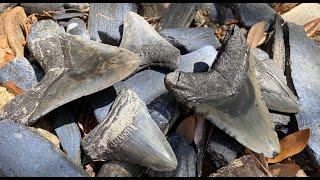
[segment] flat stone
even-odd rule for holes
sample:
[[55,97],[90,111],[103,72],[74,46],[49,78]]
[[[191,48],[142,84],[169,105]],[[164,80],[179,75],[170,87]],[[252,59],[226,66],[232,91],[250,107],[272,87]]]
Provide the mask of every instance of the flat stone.
[[297,6],[293,8],[289,11],[283,14],[281,14],[281,16],[285,21],[294,23],[298,25],[302,26],[311,21],[319,18],[320,16],[320,11],[319,13],[320,5],[319,3],[302,3]]
[[210,177],[266,177],[266,174],[258,164],[254,158],[250,155],[245,155],[235,160],[229,164],[229,165],[218,170],[217,169],[217,173],[214,173],[209,176]]
[[105,162],[100,169],[97,175],[97,177],[136,177],[140,176],[143,172],[142,171],[144,168],[135,164],[127,163],[128,162],[111,161],[107,161],[109,162]]
[[213,130],[206,150],[214,164],[216,168],[220,168],[226,166],[234,160],[236,159],[239,154],[241,154],[241,150],[243,146],[240,144],[234,139],[219,129],[215,127]]
[[211,69],[213,63],[214,63],[217,53],[217,52],[213,46],[209,45],[207,45],[191,53],[186,54],[182,56],[181,55],[181,60],[179,68],[178,67],[177,71],[190,72],[206,72]]
[[285,126],[289,124],[290,120],[290,116],[288,115],[276,113],[271,113],[270,111],[270,116],[273,121],[276,127],[277,126]]
[[138,11],[136,4],[132,3],[91,3],[90,6],[88,25],[89,32],[91,39],[100,42],[116,46],[120,45],[121,35],[122,35],[123,21],[126,15],[129,11],[136,12]]
[[240,16],[241,22],[246,28],[249,28],[261,21],[265,21],[266,22],[266,26],[265,30],[267,31],[270,30],[274,22],[275,17],[276,13],[268,4],[264,3],[234,3],[235,9],[236,7],[237,12]]
[[157,171],[171,171],[177,168],[177,160],[173,151],[163,134],[157,125],[152,119],[145,104],[132,90],[126,88],[121,90],[114,103],[107,118],[103,122],[99,124],[84,137],[81,144],[84,151],[92,160],[112,160],[123,161],[147,167]]
[[80,35],[82,37],[86,39],[90,39],[89,33],[86,27],[86,26],[85,22],[81,19],[77,18],[73,18],[67,22],[66,32],[71,34],[74,35]]
[[252,49],[251,50],[251,51],[255,57],[256,58],[261,61],[263,61],[269,59],[270,59],[270,58],[267,52],[266,52],[259,48],[254,48]]
[[88,8],[89,8],[89,3],[64,3],[64,7],[67,9],[73,9],[84,10]]
[[212,29],[208,28],[178,28],[174,29],[168,29],[162,30],[162,31],[158,33],[174,46],[180,50],[181,54],[184,54],[192,52],[197,50],[207,45],[211,45],[216,49],[220,47],[221,45],[219,41],[217,39]]
[[196,177],[196,172],[197,155],[193,147],[189,144],[185,138],[177,134],[173,133],[169,135],[168,140],[177,158],[178,162],[178,167],[173,171],[164,172],[154,171],[148,172],[149,177]]
[[156,28],[157,32],[164,29],[175,28],[188,28],[193,20],[196,13],[196,9],[197,3],[171,3],[164,13],[163,14],[159,23]]
[[84,14],[82,13],[64,13],[62,14],[57,14],[53,15],[52,19],[53,18],[55,20],[66,20],[78,17],[79,18],[83,18],[84,16]]
[[32,177],[37,176],[65,176],[88,176],[82,169],[76,167],[66,156],[62,151],[58,149],[50,142],[39,134],[37,132],[35,129],[25,126],[19,123],[15,123],[8,120],[4,120],[0,122],[0,140],[1,144],[0,149],[0,169],[4,174],[6,176],[28,176]]
[[8,9],[9,8],[11,8],[18,5],[18,3],[0,3],[0,13],[1,13]]
[[148,110],[152,118],[157,124],[164,134],[166,134],[177,119],[178,118],[180,114],[180,110],[178,106],[178,104],[175,99],[171,94],[167,93],[161,95],[157,98],[147,105]]
[[32,26],[28,41],[28,47],[31,53],[40,64],[46,73],[45,77],[33,89],[18,96],[8,103],[0,113],[0,119],[8,119],[29,125],[35,123],[39,118],[58,107],[83,96],[89,95],[106,88],[130,76],[140,65],[140,61],[137,55],[127,50],[113,46],[85,39],[79,36],[75,36],[61,32],[59,26],[51,20],[43,20],[36,23]]
[[129,50],[139,55],[141,62],[140,68],[144,68],[146,67],[153,66],[167,69],[172,71],[178,68],[180,61],[180,51],[169,43],[169,42],[157,33],[147,21],[137,14],[133,12],[128,12],[125,18],[124,23],[124,27],[123,36],[119,47]]
[[311,128],[311,135],[308,144],[310,153],[314,159],[316,164],[320,166],[320,133],[319,129],[320,121],[320,110],[319,106],[320,102],[320,79],[316,78],[320,73],[320,51],[316,44],[306,36],[305,32],[303,27],[292,23],[287,23],[288,31],[285,33],[289,33],[290,62],[291,74],[292,79],[294,87],[299,98],[300,106],[301,111],[296,115],[298,126],[300,130],[308,128]]
[[91,96],[91,102],[95,110],[94,113],[96,118],[98,122],[102,122],[107,116],[111,107],[112,103],[116,97],[116,93],[117,94],[124,88],[129,88],[136,93],[141,100],[148,104],[161,95],[167,92],[166,88],[165,88],[163,80],[165,76],[165,73],[160,72],[153,70],[144,70],[132,76],[124,81],[117,83],[111,88],[107,90],[102,91]]
[[63,108],[60,108],[54,111],[51,121],[53,121],[53,126],[54,124],[55,131],[60,141],[62,147],[64,151],[67,155],[70,160],[76,165],[81,167],[81,152],[80,148],[81,136],[79,128],[76,122],[75,123],[75,118],[71,110],[63,105]]
[[52,11],[56,11],[63,10],[64,8],[64,3],[20,3],[20,6],[22,6],[27,14],[35,13],[42,14],[45,10],[45,12]]
[[264,63],[269,60],[261,61],[254,57],[253,65],[254,63],[254,68],[257,78],[258,82],[260,86],[263,97],[266,104],[269,109],[276,111],[288,113],[295,113],[299,112],[299,103],[298,99],[289,88],[286,84],[286,82],[281,78],[285,77],[281,73],[280,67],[277,66],[273,60],[270,60],[269,64]]
[[7,63],[2,67],[0,69],[0,83],[4,84],[5,83],[9,81],[11,81],[20,88],[26,91],[30,90],[33,87],[38,83],[35,73],[31,65],[27,59],[23,57],[19,57],[21,58],[16,58],[13,60]]

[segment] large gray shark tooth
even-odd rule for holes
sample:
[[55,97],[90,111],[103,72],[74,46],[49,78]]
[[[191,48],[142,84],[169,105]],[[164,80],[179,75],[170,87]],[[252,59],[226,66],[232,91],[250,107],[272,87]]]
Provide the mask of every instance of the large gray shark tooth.
[[82,141],[82,145],[84,152],[94,160],[114,160],[125,161],[131,163],[136,164],[160,171],[169,171],[174,170],[177,166],[177,160],[174,153],[166,139],[157,125],[152,119],[149,114],[146,106],[132,90],[124,88],[126,89],[121,90],[113,104],[112,108],[107,118],[90,132]]
[[49,33],[51,30],[49,27],[49,32],[45,31],[43,34],[39,33],[32,34],[32,28],[29,38],[28,46],[34,56],[40,63],[43,67],[46,73],[45,77],[31,90],[17,96],[4,107],[0,113],[0,119],[9,119],[16,122],[20,122],[24,124],[32,124],[39,118],[56,108],[60,106],[76,99],[96,92],[109,87],[127,77],[139,67],[140,61],[137,55],[127,50],[120,48],[85,39],[79,36],[75,36],[63,33],[57,35]]
[[128,11],[138,12],[138,6],[134,3],[90,3],[90,10],[88,22],[88,27],[91,39],[100,42],[112,45],[117,46],[119,45],[121,40],[122,30],[123,21]]
[[68,21],[66,29],[66,32],[71,34],[74,35],[79,35],[83,37],[84,38],[89,40],[90,38],[88,30],[87,30],[85,22],[81,19],[77,18],[72,18],[72,19]]
[[289,88],[286,84],[281,78],[283,75],[278,73],[282,70],[275,64],[271,58],[268,64],[265,62],[269,60],[261,61],[253,56],[253,63],[258,82],[260,86],[264,100],[268,108],[275,111],[290,113],[295,113],[299,112],[299,104],[298,99]]
[[298,97],[299,97],[300,106],[301,110],[296,116],[298,126],[300,130],[308,128],[311,128],[311,135],[308,144],[310,153],[318,166],[320,165],[320,133],[319,129],[320,121],[320,107],[319,109],[320,101],[320,81],[319,77],[320,71],[320,50],[314,42],[307,37],[304,30],[302,26],[297,25],[293,23],[288,23],[286,28],[284,32],[288,35],[289,41],[289,47],[287,47],[289,51],[290,59],[290,65],[292,81]]
[[169,73],[165,79],[165,83],[168,90],[174,94],[179,101],[185,103],[190,107],[196,107],[196,112],[201,114],[211,122],[241,143],[256,152],[260,153],[264,153],[266,157],[273,157],[280,151],[279,142],[272,122],[269,117],[269,112],[261,96],[261,91],[256,79],[252,65],[252,55],[250,58],[247,72],[247,55],[246,51],[247,47],[245,38],[240,33],[239,29],[236,27],[226,45],[224,50],[214,65],[213,69],[206,73],[185,73],[179,72]]
[[119,47],[127,49],[139,55],[141,60],[141,68],[151,66],[155,66],[168,69],[173,71],[173,70],[177,69],[180,63],[180,51],[172,45],[162,37],[154,30],[150,24],[137,14],[131,11],[127,13],[124,21],[124,25],[123,36]]
[[0,140],[1,144],[0,149],[0,173],[1,171],[7,176],[87,176],[83,169],[78,167],[69,160],[65,154],[61,150],[56,148],[53,144],[41,135],[37,133],[35,129],[25,126],[19,123],[15,123],[9,120],[0,121]]

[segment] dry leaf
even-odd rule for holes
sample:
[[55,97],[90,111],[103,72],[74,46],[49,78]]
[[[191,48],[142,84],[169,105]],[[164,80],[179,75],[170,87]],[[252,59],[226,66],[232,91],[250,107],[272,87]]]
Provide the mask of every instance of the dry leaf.
[[16,85],[13,81],[9,80],[10,81],[5,82],[3,86],[7,89],[7,91],[15,95],[15,96],[19,94],[23,93],[23,89],[22,89]]
[[267,33],[265,32],[263,35],[263,36],[260,40],[257,46],[262,46],[260,45],[264,44],[265,40],[266,42],[267,37]]
[[248,34],[247,38],[247,42],[249,46],[249,48],[256,48],[258,45],[260,41],[263,37],[265,32],[266,23],[264,21],[260,21],[262,22],[259,22],[252,26]]
[[320,22],[320,18],[313,20],[305,24],[304,27],[306,33],[308,37],[312,37],[318,30],[319,32]]
[[[26,15],[24,9],[21,7],[16,7],[12,9],[7,11],[6,11],[0,15],[0,51],[2,51],[0,54],[0,64],[3,65],[6,61],[14,59],[11,57],[23,57],[24,55],[24,47],[26,44],[27,35],[28,35],[31,25],[29,20]],[[7,54],[12,54],[10,55]]]
[[310,129],[303,129],[305,130],[298,131],[289,135],[285,137],[279,141],[281,150],[280,151],[280,152],[276,157],[272,158],[267,158],[267,162],[270,163],[276,163],[281,161],[289,157],[299,153],[306,147],[309,139],[310,133]]
[[189,116],[180,123],[176,130],[176,133],[181,135],[185,137],[190,144],[193,142],[195,130],[195,120],[194,116]]
[[287,164],[281,164],[277,163],[269,166],[269,169],[273,176],[278,177],[295,177],[300,169],[301,169],[298,165],[293,163]]
[[4,107],[6,103],[7,103],[12,99],[14,98],[14,95],[8,92],[5,87],[1,87],[0,85],[0,109]]
[[205,122],[205,118],[204,117],[200,115],[196,115],[195,122],[194,140],[195,144],[198,146],[202,138],[204,127]]
[[274,5],[274,9],[277,13],[281,14],[286,12],[290,10],[296,6],[300,4],[298,3],[276,3],[275,7]]
[[35,129],[38,130],[36,131],[40,133],[38,134],[40,134],[52,143],[59,149],[60,147],[60,142],[58,138],[58,137],[46,130],[44,129],[39,128]]

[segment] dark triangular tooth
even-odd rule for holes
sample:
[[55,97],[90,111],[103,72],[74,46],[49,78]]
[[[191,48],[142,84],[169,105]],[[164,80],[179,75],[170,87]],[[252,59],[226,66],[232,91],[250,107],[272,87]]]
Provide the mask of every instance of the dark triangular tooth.
[[320,50],[314,42],[307,37],[305,33],[304,28],[293,23],[288,23],[284,26],[285,32],[284,30],[285,35],[288,39],[288,54],[290,55],[287,62],[290,66],[290,73],[288,70],[288,74],[291,79],[290,85],[293,85],[300,102],[301,111],[296,114],[297,123],[300,130],[308,128],[311,128],[310,138],[308,142],[308,151],[317,166],[320,165],[320,133],[319,129],[320,119],[320,110],[319,106],[320,102],[320,78],[319,80],[320,68],[319,62],[320,58]]
[[61,150],[56,148],[53,144],[41,135],[37,133],[35,129],[25,126],[19,123],[14,123],[9,120],[0,121],[0,140],[1,144],[0,149],[0,170],[7,176],[88,176],[81,167],[81,169],[72,163]]
[[138,10],[136,3],[90,3],[90,10],[88,22],[88,26],[89,32],[91,39],[100,42],[116,46],[120,44],[122,32],[123,21],[128,11],[137,12]]
[[8,81],[12,81],[16,85],[24,91],[27,91],[37,84],[37,79],[34,71],[31,65],[27,59],[23,57],[19,57],[21,58],[16,58],[11,61],[7,63],[2,67],[0,69],[0,83],[4,84]]
[[150,24],[137,14],[131,11],[126,14],[124,22],[124,27],[123,36],[119,47],[127,49],[139,55],[141,60],[141,68],[151,66],[155,66],[168,69],[173,70],[177,69],[180,63],[180,51],[169,43],[162,37],[152,28]]
[[185,103],[190,107],[196,107],[196,112],[202,114],[207,119],[241,143],[254,151],[259,153],[263,153],[268,157],[273,157],[280,151],[279,142],[273,125],[269,117],[268,110],[261,96],[260,86],[259,88],[251,63],[247,74],[246,70],[247,66],[246,41],[243,35],[241,35],[239,29],[235,28],[233,34],[228,41],[222,53],[218,58],[211,71],[206,73],[187,73],[177,72],[168,74],[165,79],[165,83],[168,90],[174,94],[179,101]]
[[197,155],[195,150],[194,149],[188,142],[185,138],[175,133],[171,133],[168,137],[168,141],[170,144],[176,156],[178,161],[178,165],[176,169],[172,171],[166,172],[162,172],[150,170],[146,173],[151,177],[196,177],[197,169],[196,165],[197,161]]
[[109,162],[105,162],[100,169],[97,175],[97,177],[139,177],[143,172],[143,170],[144,168],[135,164],[132,164],[127,162],[111,161],[107,161]]
[[190,25],[196,14],[197,7],[197,3],[171,3],[167,9],[163,14],[156,28],[157,31],[170,28],[188,28]]
[[72,18],[72,19],[68,21],[66,29],[66,32],[71,34],[74,35],[79,35],[84,38],[86,39],[90,39],[89,33],[86,27],[86,26],[85,22],[81,19],[77,18]]
[[173,151],[158,126],[152,119],[149,114],[146,106],[132,90],[124,88],[126,89],[121,90],[113,104],[112,108],[107,118],[90,132],[82,141],[82,146],[86,154],[90,156],[94,160],[99,160],[103,159],[124,161],[145,166],[160,171],[167,171],[174,170],[177,166],[177,161]]
[[[33,47],[31,51],[43,67],[45,67],[46,74],[42,81],[37,84],[34,88],[27,92],[17,96],[5,106],[0,114],[0,118],[14,120],[26,124],[32,124],[39,118],[56,108],[75,99],[91,94],[111,86],[132,74],[140,66],[140,61],[137,55],[127,50],[112,46],[81,38],[80,36],[74,36],[63,33],[57,35],[50,32],[59,30],[53,30],[46,26],[47,22],[54,22],[50,20],[44,22],[39,22],[45,31],[42,33],[37,33],[33,34],[31,29],[30,39],[28,46]],[[36,48],[38,46],[41,48]]]
[[79,166],[81,166],[81,152],[80,148],[81,136],[80,131],[78,126],[75,122],[75,118],[72,111],[69,107],[63,106],[54,111],[51,117],[54,125],[55,131],[60,141],[61,145],[63,149],[66,153],[69,159],[75,164]]
[[[290,113],[295,113],[299,112],[299,103],[298,99],[289,88],[280,78],[284,75],[277,73],[282,70],[277,70],[278,66],[274,65],[276,64],[266,64],[265,61],[261,61],[253,56],[253,63],[258,82],[260,86],[264,100],[268,108],[275,111]],[[271,59],[271,63],[274,61]]]
[[159,32],[159,34],[163,37],[174,46],[180,50],[181,54],[184,54],[192,52],[197,50],[205,46],[210,45],[214,47],[216,49],[220,47],[221,45],[214,33],[211,29],[207,28],[178,28],[174,29],[166,29]]

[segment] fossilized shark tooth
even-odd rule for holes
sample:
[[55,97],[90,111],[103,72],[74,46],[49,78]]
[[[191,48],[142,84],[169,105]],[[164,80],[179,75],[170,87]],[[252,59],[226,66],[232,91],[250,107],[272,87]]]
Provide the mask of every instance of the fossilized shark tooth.
[[173,93],[180,102],[185,103],[190,107],[196,107],[196,112],[201,114],[211,122],[241,143],[254,151],[258,153],[264,153],[266,157],[272,157],[278,154],[280,150],[279,141],[272,122],[269,117],[268,110],[261,96],[261,91],[256,79],[252,64],[252,57],[248,64],[246,39],[240,32],[239,28],[235,27],[223,51],[218,58],[211,71],[204,73],[189,73],[177,72],[169,73],[165,78],[165,84],[169,91]]
[[[59,25],[52,25],[53,20],[39,21],[31,28],[31,32],[29,36],[28,46],[33,55],[41,65],[46,73],[45,77],[33,88],[27,92],[17,96],[4,107],[0,113],[0,119],[8,119],[25,124],[32,124],[39,118],[56,108],[73,100],[93,93],[109,87],[127,77],[139,67],[140,61],[137,55],[127,50],[120,48],[85,39],[79,36],[75,36],[64,33],[59,33],[56,27],[56,33],[51,33],[54,27]],[[43,33],[38,32],[43,30]]]
[[281,78],[284,75],[280,74],[279,75],[280,67],[277,71],[278,66],[271,60],[268,64],[258,59],[253,56],[253,64],[257,79],[261,89],[264,100],[268,108],[275,111],[291,113],[295,113],[299,112],[299,104],[298,99],[289,88],[286,84]]
[[119,92],[119,94],[114,102],[109,114],[107,118],[90,132],[82,141],[82,145],[84,152],[94,160],[115,160],[128,162],[151,168],[158,171],[169,171],[174,170],[177,166],[177,160],[172,149],[159,128],[149,115],[147,107],[132,90],[125,88]]
[[139,55],[141,60],[141,68],[152,66],[156,66],[168,69],[173,71],[173,70],[177,69],[180,63],[180,51],[173,46],[155,31],[150,24],[137,14],[131,11],[126,14],[126,16],[124,21],[124,25],[123,36],[119,47],[127,49]]
[[40,134],[33,128],[25,126],[19,123],[15,123],[9,120],[0,121],[0,140],[1,144],[0,149],[0,172],[2,171],[4,175],[9,176],[87,176],[83,169],[78,167],[70,161],[64,153],[53,144]]

